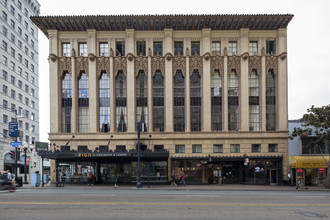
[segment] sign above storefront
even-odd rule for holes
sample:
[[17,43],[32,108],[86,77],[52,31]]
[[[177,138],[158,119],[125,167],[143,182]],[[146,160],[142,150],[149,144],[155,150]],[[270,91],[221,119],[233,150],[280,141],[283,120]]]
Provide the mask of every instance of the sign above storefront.
[[74,156],[77,157],[82,158],[99,157],[130,157],[131,155],[131,153],[125,152],[121,153],[78,153]]

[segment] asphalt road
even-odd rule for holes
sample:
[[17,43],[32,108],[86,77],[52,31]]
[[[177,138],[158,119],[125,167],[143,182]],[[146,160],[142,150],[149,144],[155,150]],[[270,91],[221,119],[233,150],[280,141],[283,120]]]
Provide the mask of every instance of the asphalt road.
[[193,220],[212,219],[304,219],[330,219],[330,191],[236,191],[228,190],[224,191],[214,190],[179,190],[158,189],[156,190],[142,189],[111,189],[81,188],[77,189],[71,188],[39,188],[37,189],[20,189],[13,193],[0,191],[0,219],[8,219],[12,220],[21,219],[27,220],[34,219],[113,219],[124,220],[185,219]]

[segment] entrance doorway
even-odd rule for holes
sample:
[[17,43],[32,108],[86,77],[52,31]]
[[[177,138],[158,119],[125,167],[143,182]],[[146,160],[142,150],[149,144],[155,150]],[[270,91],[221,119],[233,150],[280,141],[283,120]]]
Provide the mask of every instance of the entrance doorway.
[[275,169],[270,169],[270,185],[277,185],[278,183],[277,174],[277,170]]

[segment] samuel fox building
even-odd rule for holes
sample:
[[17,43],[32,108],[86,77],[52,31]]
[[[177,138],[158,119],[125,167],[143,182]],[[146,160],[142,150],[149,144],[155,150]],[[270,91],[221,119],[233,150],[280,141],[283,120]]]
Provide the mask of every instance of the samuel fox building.
[[177,176],[184,174],[187,183],[236,183],[281,185],[287,180],[288,164],[288,106],[287,27],[294,15],[211,15],[81,16],[58,16],[32,17],[31,19],[49,39],[50,99],[50,151],[44,152],[44,157],[52,159],[51,177],[53,182],[57,180],[73,183],[87,183],[89,172],[93,173],[98,183],[114,183],[116,178],[121,183],[136,183],[138,170],[137,129],[140,129],[141,182],[145,183],[149,179],[151,183],[167,183],[173,174]]

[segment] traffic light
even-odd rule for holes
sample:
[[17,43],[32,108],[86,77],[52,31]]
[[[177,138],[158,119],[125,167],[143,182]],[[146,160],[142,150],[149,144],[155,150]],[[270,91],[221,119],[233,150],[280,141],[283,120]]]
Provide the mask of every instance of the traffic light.
[[15,150],[14,152],[13,150],[9,152],[10,158],[14,160],[15,160]]

